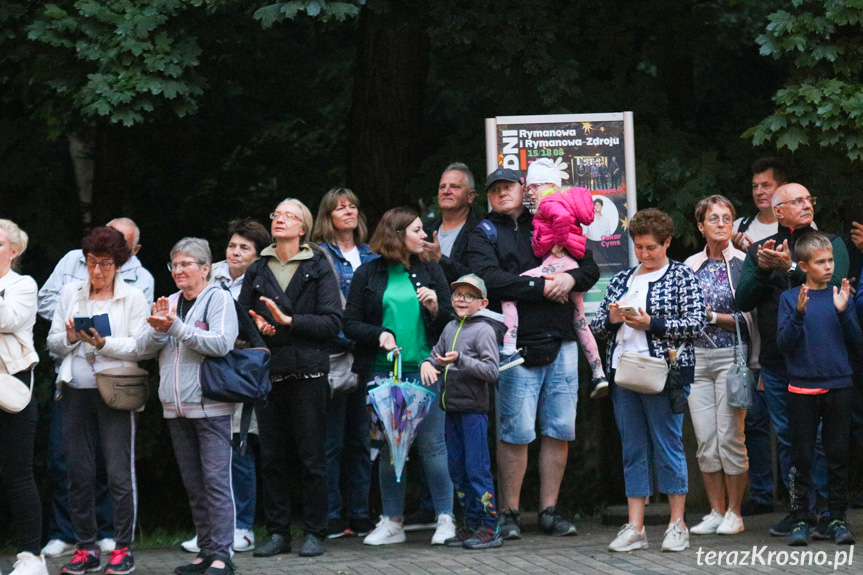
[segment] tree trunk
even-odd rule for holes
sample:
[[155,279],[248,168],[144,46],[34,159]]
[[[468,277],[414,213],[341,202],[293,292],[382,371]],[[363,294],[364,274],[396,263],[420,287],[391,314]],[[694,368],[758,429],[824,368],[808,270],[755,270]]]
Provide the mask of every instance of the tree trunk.
[[95,145],[92,131],[79,131],[68,135],[69,148],[78,195],[81,206],[82,222],[82,229],[86,230],[91,226],[92,220],[93,187],[94,171],[94,151]]
[[421,4],[403,1],[385,4],[369,2],[362,8],[359,20],[360,34],[349,128],[348,182],[362,200],[364,211],[373,223],[388,209],[406,202],[405,185],[418,166],[421,147],[421,132],[424,94],[429,64],[429,41],[421,17]]

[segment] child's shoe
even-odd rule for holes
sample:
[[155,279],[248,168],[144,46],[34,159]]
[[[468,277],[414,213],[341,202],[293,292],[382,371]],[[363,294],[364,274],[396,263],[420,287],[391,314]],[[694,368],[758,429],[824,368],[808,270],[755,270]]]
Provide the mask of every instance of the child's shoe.
[[463,543],[463,548],[474,550],[479,549],[496,548],[502,546],[504,542],[500,532],[500,528],[490,529],[486,527],[480,527],[473,535]]
[[499,372],[503,371],[524,363],[524,358],[520,355],[520,350],[516,350],[511,354],[505,354],[505,352],[501,352],[499,363]]
[[609,390],[609,383],[606,377],[592,378],[590,398],[593,399],[598,399],[602,398],[607,397]]

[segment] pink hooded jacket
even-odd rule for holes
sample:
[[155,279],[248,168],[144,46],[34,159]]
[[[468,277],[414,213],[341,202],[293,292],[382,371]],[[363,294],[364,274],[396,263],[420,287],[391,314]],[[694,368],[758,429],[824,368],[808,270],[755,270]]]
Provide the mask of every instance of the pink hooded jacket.
[[558,193],[553,193],[541,199],[537,211],[534,216],[533,249],[536,256],[543,257],[556,245],[564,247],[574,259],[581,259],[585,253],[586,239],[582,233],[581,224],[588,225],[593,222],[595,215],[592,194],[584,187],[574,187]]

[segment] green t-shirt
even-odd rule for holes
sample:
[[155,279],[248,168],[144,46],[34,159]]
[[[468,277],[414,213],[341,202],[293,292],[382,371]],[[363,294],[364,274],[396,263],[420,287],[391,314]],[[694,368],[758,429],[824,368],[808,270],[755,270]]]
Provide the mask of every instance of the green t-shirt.
[[[397,345],[401,347],[402,365],[405,372],[416,372],[420,363],[430,355],[431,348],[427,341],[424,323],[416,291],[411,283],[409,274],[402,264],[389,264],[387,268],[388,274],[387,286],[383,296],[383,317],[382,326],[394,333]],[[385,350],[379,348],[374,366],[377,371],[392,371],[393,363],[387,360]]]

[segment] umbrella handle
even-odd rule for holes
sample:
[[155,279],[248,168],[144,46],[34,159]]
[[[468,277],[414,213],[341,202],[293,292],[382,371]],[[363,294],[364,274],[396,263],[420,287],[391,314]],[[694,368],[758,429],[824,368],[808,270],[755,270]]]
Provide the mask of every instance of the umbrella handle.
[[402,371],[402,362],[401,355],[398,348],[390,351],[387,355],[387,359],[394,362],[393,379],[395,382],[400,383],[401,379]]

